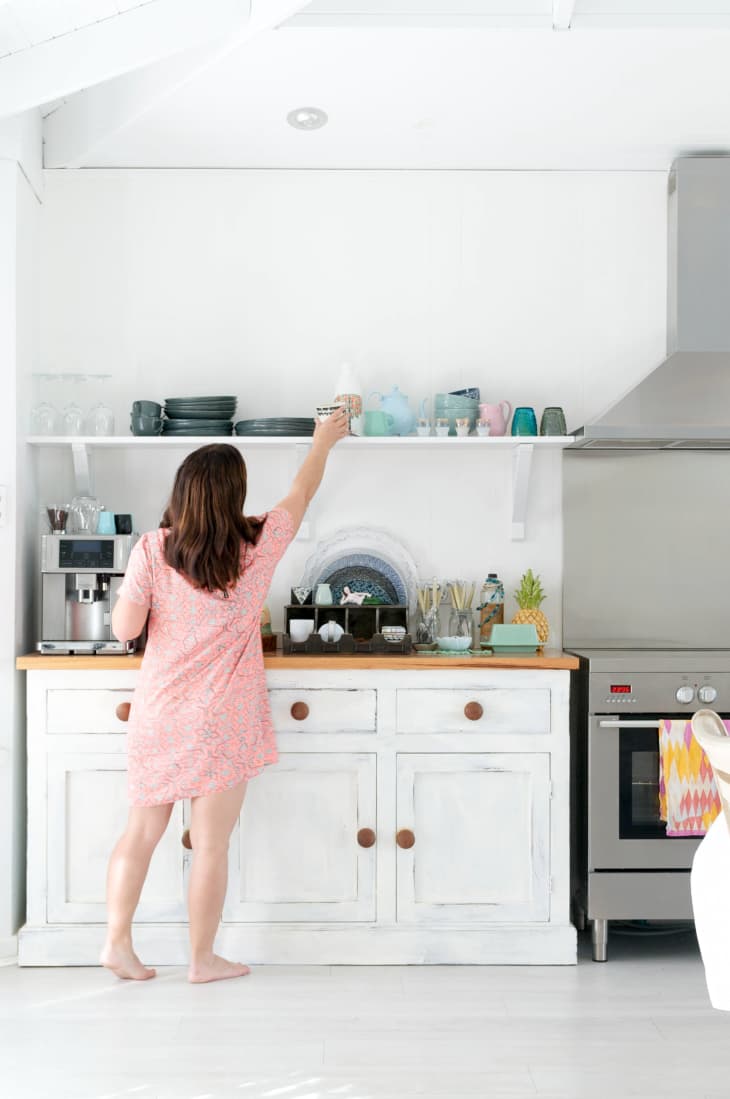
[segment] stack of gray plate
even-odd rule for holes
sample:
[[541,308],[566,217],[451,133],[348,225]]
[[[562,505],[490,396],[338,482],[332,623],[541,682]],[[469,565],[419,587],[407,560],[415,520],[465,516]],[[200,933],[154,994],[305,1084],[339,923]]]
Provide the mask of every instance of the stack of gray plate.
[[163,435],[215,436],[232,434],[233,426],[232,420],[236,410],[237,400],[235,396],[202,396],[204,397],[166,398],[164,411],[166,418],[163,422]]
[[302,418],[288,418],[278,417],[270,418],[253,419],[238,421],[235,425],[235,433],[240,436],[277,436],[281,437],[294,436],[312,436],[314,429],[314,421],[312,417]]

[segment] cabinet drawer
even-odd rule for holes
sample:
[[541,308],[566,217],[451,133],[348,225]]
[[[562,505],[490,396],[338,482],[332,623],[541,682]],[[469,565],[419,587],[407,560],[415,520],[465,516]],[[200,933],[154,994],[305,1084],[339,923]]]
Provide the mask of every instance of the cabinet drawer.
[[126,723],[119,720],[116,715],[116,707],[123,702],[131,702],[134,692],[130,689],[117,690],[107,689],[98,690],[90,689],[49,689],[46,694],[46,730],[49,734],[108,733],[126,733]]
[[495,688],[491,689],[405,689],[397,691],[397,731],[401,733],[450,732],[548,734],[550,730],[550,689]]
[[278,732],[310,732],[317,733],[340,732],[374,732],[376,721],[376,694],[374,690],[362,690],[308,689],[298,690],[272,689],[269,693],[274,726]]

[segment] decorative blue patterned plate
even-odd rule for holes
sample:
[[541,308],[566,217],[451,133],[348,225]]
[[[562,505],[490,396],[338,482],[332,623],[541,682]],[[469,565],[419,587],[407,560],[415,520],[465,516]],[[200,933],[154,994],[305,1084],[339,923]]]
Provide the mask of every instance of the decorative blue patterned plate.
[[347,566],[328,573],[326,581],[332,589],[334,602],[339,603],[342,596],[344,587],[348,586],[351,592],[366,592],[384,604],[389,605],[398,603],[397,593],[391,581],[378,570],[364,566]]
[[330,564],[314,585],[316,591],[316,583],[329,583],[333,590],[333,597],[337,603],[341,597],[343,586],[349,586],[352,591],[365,591],[387,604],[395,604],[408,605],[408,595],[403,580],[391,565],[377,556],[366,554],[353,554],[340,558]]

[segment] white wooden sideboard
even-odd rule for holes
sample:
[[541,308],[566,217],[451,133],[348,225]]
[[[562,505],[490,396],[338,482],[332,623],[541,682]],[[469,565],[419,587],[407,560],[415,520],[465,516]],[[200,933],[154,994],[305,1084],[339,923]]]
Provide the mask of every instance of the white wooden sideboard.
[[[412,661],[412,668],[288,667],[266,671],[281,759],[250,782],[241,817],[231,842],[229,886],[216,950],[249,963],[362,964],[570,964],[576,961],[576,934],[569,917],[569,671],[562,668],[434,667]],[[118,703],[132,700],[136,670],[56,670],[45,665],[28,672],[28,854],[27,921],[19,936],[20,965],[96,965],[104,936],[106,862],[127,818],[125,728],[116,715]],[[186,886],[192,855],[181,843],[190,807],[179,802],[153,860],[135,923],[135,946],[146,964],[181,965],[187,962]]]

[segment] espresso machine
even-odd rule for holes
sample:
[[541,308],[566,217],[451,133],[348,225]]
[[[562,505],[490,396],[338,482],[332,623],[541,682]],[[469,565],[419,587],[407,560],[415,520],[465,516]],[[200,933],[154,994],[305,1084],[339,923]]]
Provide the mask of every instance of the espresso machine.
[[114,637],[111,627],[111,612],[129,560],[130,553],[139,535],[51,534],[41,537],[41,640],[35,648],[44,654],[99,653],[129,653],[136,650],[137,639],[122,643]]

